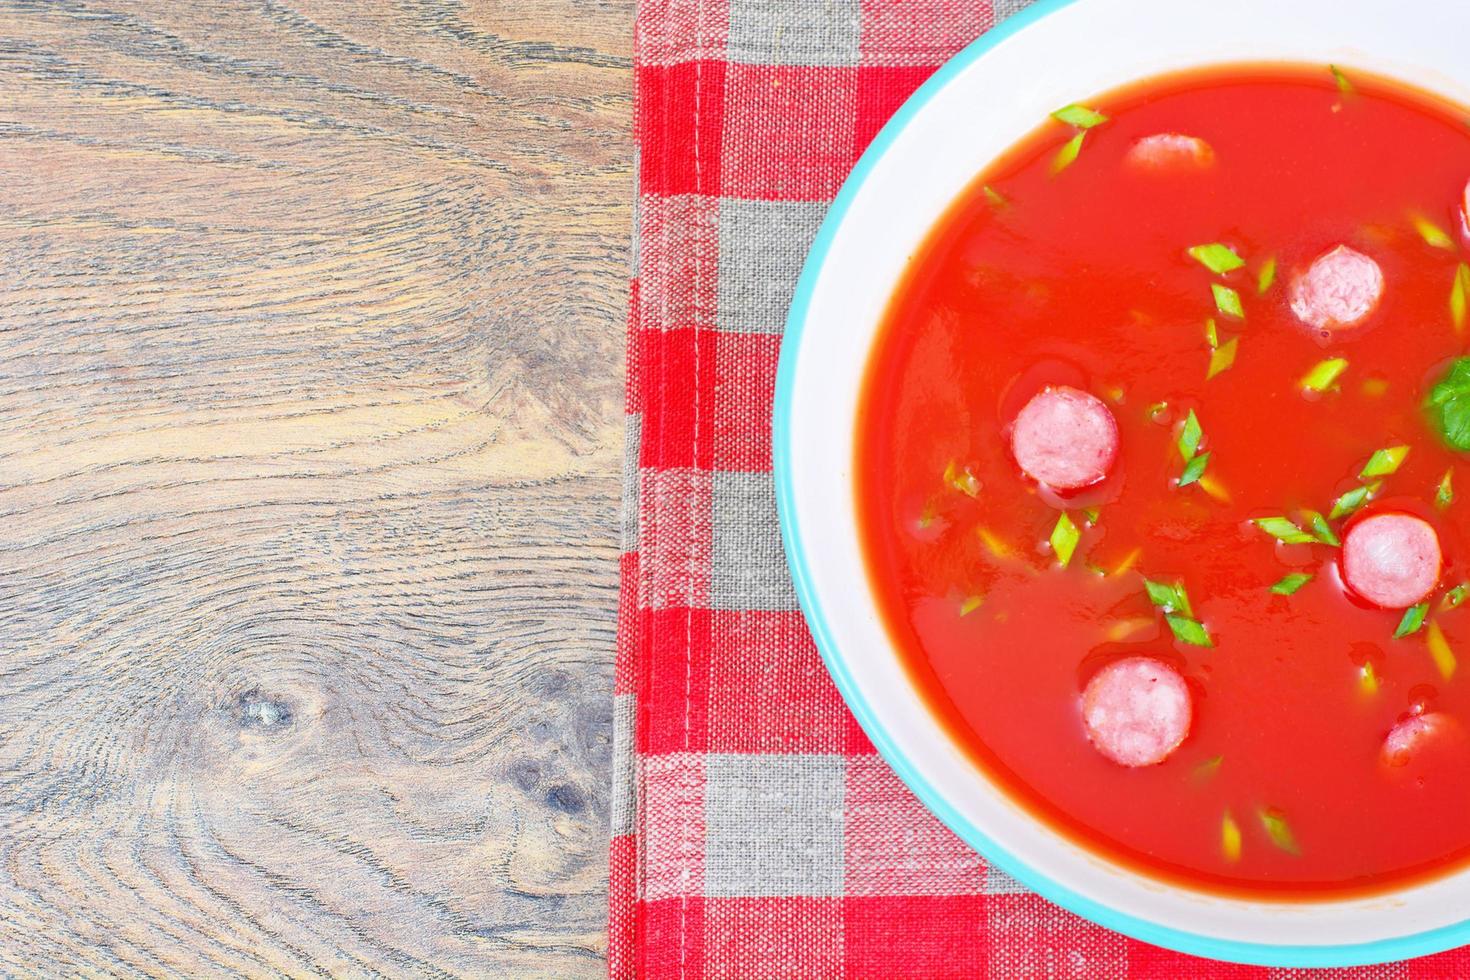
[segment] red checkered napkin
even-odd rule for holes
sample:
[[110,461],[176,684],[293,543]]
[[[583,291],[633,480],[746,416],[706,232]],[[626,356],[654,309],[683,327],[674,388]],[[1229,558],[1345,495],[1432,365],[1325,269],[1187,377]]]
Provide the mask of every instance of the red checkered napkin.
[[[782,977],[1259,977],[1288,974],[1173,955],[1092,925],[1035,896],[987,864],[925,811],[885,765],[847,713],[804,626],[782,556],[773,493],[769,418],[780,335],[798,270],[831,198],[880,125],[935,67],[1028,0],[642,0],[636,24],[636,103],[639,189],[628,347],[626,500],[617,660],[609,937],[610,974],[615,978]],[[1459,953],[1338,975],[1367,977],[1470,976],[1470,955]]]

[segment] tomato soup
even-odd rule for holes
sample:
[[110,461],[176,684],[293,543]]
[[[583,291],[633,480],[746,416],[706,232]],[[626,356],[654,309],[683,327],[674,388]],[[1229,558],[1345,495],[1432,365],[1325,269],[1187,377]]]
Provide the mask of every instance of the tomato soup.
[[886,313],[862,393],[857,498],[870,579],[898,653],[933,710],[986,773],[1042,820],[1088,847],[1151,874],[1214,892],[1314,899],[1368,893],[1456,868],[1470,859],[1470,660],[1470,603],[1470,398],[1468,225],[1470,122],[1463,111],[1351,69],[1257,66],[1165,77],[1065,108],[976,178],[916,252]]

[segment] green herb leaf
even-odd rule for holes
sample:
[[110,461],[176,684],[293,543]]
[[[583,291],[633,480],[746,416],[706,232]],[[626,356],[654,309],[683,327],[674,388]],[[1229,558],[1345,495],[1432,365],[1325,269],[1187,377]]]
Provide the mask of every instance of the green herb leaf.
[[1152,581],[1145,578],[1145,589],[1152,603],[1168,612],[1179,613],[1187,617],[1192,616],[1192,611],[1186,591],[1181,582],[1171,585]]
[[1280,810],[1273,808],[1264,808],[1259,811],[1259,817],[1263,828],[1274,845],[1282,850],[1292,854],[1300,854],[1300,850],[1284,814]]
[[1178,483],[1179,487],[1187,486],[1198,481],[1203,474],[1208,464],[1211,455],[1208,451],[1190,459],[1180,477]]
[[1330,389],[1348,366],[1348,361],[1343,358],[1334,358],[1319,362],[1301,379],[1300,386],[1305,389],[1320,392]]
[[1347,77],[1336,65],[1328,65],[1329,68],[1336,82],[1339,92],[1344,95],[1352,94],[1355,90],[1353,83]]
[[1376,481],[1371,484],[1358,487],[1341,495],[1334,503],[1329,513],[1329,517],[1334,520],[1350,515],[1363,507],[1378,491],[1381,487],[1381,482]]
[[1360,473],[1360,478],[1366,480],[1376,477],[1390,475],[1396,471],[1410,451],[1410,445],[1400,445],[1375,451]]
[[996,208],[1002,208],[1007,206],[1011,203],[1005,196],[988,184],[982,186],[982,191],[989,203]]
[[1211,287],[1217,309],[1223,314],[1238,319],[1244,319],[1245,315],[1238,292],[1232,288],[1218,283],[1212,283]]
[[1165,613],[1165,619],[1176,639],[1187,644],[1205,647],[1213,647],[1213,642],[1205,628],[1200,622],[1187,616],[1169,613]]
[[1266,259],[1259,272],[1257,279],[1257,289],[1258,295],[1264,295],[1271,287],[1275,281],[1277,269],[1277,260],[1274,255]]
[[1065,124],[1085,130],[1101,124],[1109,120],[1107,116],[1090,108],[1075,104],[1071,104],[1051,113],[1053,118]]
[[1177,445],[1182,458],[1187,461],[1195,458],[1202,436],[1202,428],[1194,411],[1191,409],[1186,419],[1179,435]]
[[965,598],[962,602],[959,609],[959,615],[963,617],[968,615],[982,605],[984,601],[984,596],[980,595],[972,595]]
[[1314,578],[1311,574],[1303,573],[1290,573],[1271,586],[1269,592],[1280,595],[1292,595]]
[[1453,469],[1447,469],[1437,486],[1435,497],[1435,506],[1442,510],[1447,508],[1453,503],[1454,495],[1452,484]]
[[1446,373],[1433,387],[1425,404],[1425,411],[1431,423],[1448,445],[1457,450],[1470,451],[1470,357],[1461,357],[1454,361]]
[[1314,511],[1306,511],[1313,536],[1321,543],[1333,547],[1340,547],[1340,541],[1336,534],[1321,514]]
[[1257,519],[1251,522],[1268,534],[1287,544],[1314,543],[1316,538],[1285,517],[1276,516]]
[[1462,331],[1465,325],[1467,309],[1467,299],[1470,299],[1470,264],[1462,262],[1457,267],[1449,301],[1453,326],[1457,332]]
[[1187,251],[1189,255],[1218,276],[1245,266],[1244,260],[1229,246],[1217,242],[1190,247]]
[[1453,251],[1455,247],[1454,242],[1445,231],[1422,214],[1414,213],[1409,216],[1416,230],[1427,244],[1435,248]]
[[1470,591],[1470,584],[1466,584],[1462,584],[1450,589],[1445,595],[1442,601],[1442,608],[1447,610],[1456,608],[1464,602],[1467,595]]
[[1050,536],[1050,542],[1061,565],[1066,568],[1070,561],[1080,538],[1080,532],[1068,514],[1064,512],[1059,516]]
[[1239,337],[1233,337],[1225,343],[1212,351],[1207,371],[1207,380],[1211,379],[1217,375],[1233,366],[1238,349]]
[[1051,174],[1056,175],[1072,164],[1077,158],[1085,140],[1086,130],[1079,132],[1058,150],[1051,164]]
[[1394,638],[1402,638],[1416,632],[1422,627],[1429,608],[1429,602],[1422,602],[1405,610],[1405,611],[1394,633]]

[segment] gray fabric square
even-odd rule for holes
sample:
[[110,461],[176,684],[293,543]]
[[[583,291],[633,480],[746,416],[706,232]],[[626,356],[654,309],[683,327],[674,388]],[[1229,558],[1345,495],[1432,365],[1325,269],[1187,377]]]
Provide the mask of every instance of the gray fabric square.
[[705,813],[706,833],[705,892],[708,897],[835,896],[843,894],[843,820],[845,789],[845,759],[840,756],[814,755],[709,755],[706,763]]
[[625,416],[625,429],[622,494],[621,548],[624,553],[636,550],[638,546],[638,537],[640,490],[639,462],[641,449],[642,415],[636,413]]
[[828,207],[822,202],[780,202],[721,199],[719,217],[718,288],[716,322],[720,330],[780,335],[804,260]]
[[739,473],[717,472],[712,475],[712,546],[710,584],[710,603],[712,608],[734,610],[795,610],[798,605],[786,563],[778,525],[773,478],[770,473]]
[[993,865],[988,865],[985,871],[985,875],[983,893],[989,895],[1022,895],[1029,894],[1030,890],[1005,872]]
[[639,275],[641,266],[641,252],[640,243],[641,237],[640,226],[642,206],[637,176],[640,172],[640,151],[635,147],[631,166],[633,175],[632,229],[630,252],[630,278],[637,279]]
[[729,7],[728,57],[734,61],[755,64],[818,66],[855,66],[860,62],[861,0],[822,0],[818,2],[792,3],[787,0],[731,0]]
[[1035,0],[994,0],[994,15],[997,23],[1030,6]]
[[632,694],[614,696],[613,725],[613,772],[610,829],[611,836],[620,836],[633,833],[635,829],[636,804],[635,755],[635,702]]

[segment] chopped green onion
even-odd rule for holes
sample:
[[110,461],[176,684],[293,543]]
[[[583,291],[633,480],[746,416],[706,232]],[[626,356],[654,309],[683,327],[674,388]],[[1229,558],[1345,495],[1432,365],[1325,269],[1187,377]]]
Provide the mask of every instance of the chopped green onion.
[[1238,292],[1232,288],[1218,283],[1210,283],[1217,309],[1223,314],[1239,319],[1244,319],[1245,315]]
[[1314,578],[1311,574],[1303,573],[1290,573],[1271,586],[1269,591],[1275,594],[1287,596],[1292,595]]
[[1177,485],[1183,487],[1197,482],[1203,474],[1208,464],[1211,455],[1208,451],[1190,459],[1180,477]]
[[1436,620],[1430,620],[1426,632],[1426,642],[1431,656],[1444,679],[1449,680],[1454,674],[1457,664],[1456,658]]
[[962,617],[966,616],[981,606],[984,601],[984,596],[980,595],[971,595],[964,599],[959,608],[959,615]]
[[1008,558],[1013,552],[1011,546],[987,527],[980,526],[975,529],[977,534],[988,551],[996,558]]
[[1160,417],[1168,410],[1169,405],[1167,401],[1160,401],[1150,405],[1146,410],[1147,416],[1151,421],[1158,421]]
[[1394,638],[1402,638],[1417,632],[1422,627],[1429,608],[1428,602],[1422,602],[1407,609],[1404,613],[1394,633]]
[[978,479],[974,476],[969,467],[966,467],[962,470],[957,467],[956,462],[952,460],[947,464],[943,477],[943,482],[951,488],[972,498],[977,497],[982,487]]
[[1080,538],[1080,532],[1068,514],[1064,512],[1059,516],[1050,536],[1050,542],[1063,568],[1069,564]]
[[1365,480],[1394,473],[1399,467],[1411,449],[1407,444],[1376,450],[1360,473],[1360,478]]
[[1277,269],[1277,258],[1273,255],[1267,259],[1260,269],[1257,279],[1257,289],[1258,295],[1262,295],[1268,291],[1275,281]]
[[1360,687],[1364,694],[1372,695],[1377,692],[1379,685],[1375,670],[1371,661],[1366,661],[1360,669]]
[[1378,491],[1381,487],[1381,481],[1375,481],[1374,483],[1358,487],[1343,494],[1335,500],[1328,517],[1334,520],[1350,515],[1363,507]]
[[1086,134],[1086,129],[1078,133],[1059,149],[1052,162],[1051,167],[1052,174],[1056,175],[1069,166],[1077,159],[1083,144]]
[[1083,512],[1090,524],[1095,524],[1099,521],[1100,515],[1100,509],[1096,507],[1092,507],[1083,509]]
[[1222,854],[1226,860],[1233,863],[1240,860],[1242,849],[1242,836],[1239,826],[1227,809],[1222,816],[1221,829],[1221,848]]
[[1422,214],[1415,213],[1409,216],[1416,230],[1427,244],[1435,248],[1446,250],[1454,250],[1455,246],[1453,241],[1445,231]]
[[1259,812],[1259,816],[1262,826],[1274,845],[1282,850],[1292,854],[1300,854],[1300,850],[1284,814],[1280,810],[1273,808],[1262,808]]
[[1318,363],[1301,379],[1300,384],[1302,388],[1313,391],[1320,392],[1330,389],[1339,377],[1348,366],[1348,361],[1343,358],[1332,358]]
[[1199,781],[1203,781],[1212,777],[1217,773],[1223,761],[1223,755],[1218,755],[1199,764],[1194,768],[1193,773],[1194,778]]
[[1207,381],[1233,366],[1238,349],[1239,337],[1233,337],[1225,343],[1212,351],[1207,371]]
[[1470,589],[1470,584],[1466,584],[1462,584],[1450,589],[1445,595],[1442,601],[1442,608],[1447,610],[1456,608],[1463,603]]
[[1452,448],[1463,451],[1470,451],[1470,357],[1460,357],[1454,361],[1447,372],[1433,387],[1423,407],[1431,423]]
[[1202,428],[1194,411],[1191,409],[1180,432],[1177,445],[1182,458],[1187,461],[1195,458],[1202,436]]
[[1435,497],[1435,506],[1442,510],[1447,508],[1453,503],[1454,497],[1452,483],[1453,469],[1447,469],[1437,486]]
[[1467,308],[1467,299],[1470,299],[1470,264],[1462,262],[1458,265],[1450,297],[1450,309],[1455,330],[1459,332],[1463,330],[1465,324]]
[[1277,516],[1255,519],[1252,523],[1268,534],[1287,544],[1312,543],[1317,540],[1313,535],[1304,531],[1297,525],[1284,517]]
[[1375,398],[1380,397],[1385,394],[1388,388],[1388,384],[1387,379],[1370,377],[1362,382],[1362,392],[1365,396]]
[[1355,89],[1353,84],[1339,68],[1335,65],[1328,65],[1329,68],[1336,82],[1339,92],[1345,95],[1352,94]]
[[995,189],[991,185],[987,184],[982,186],[982,191],[989,203],[995,207],[1000,208],[1007,207],[1010,203],[1009,199]]
[[1187,616],[1165,613],[1165,619],[1176,639],[1187,644],[1205,647],[1213,647],[1213,642],[1203,625],[1199,622]]
[[1218,276],[1245,266],[1244,260],[1230,247],[1217,242],[1190,247],[1187,251],[1189,255]]
[[1153,604],[1168,611],[1182,613],[1187,616],[1193,613],[1186,593],[1181,583],[1173,585],[1151,581],[1145,578],[1144,582],[1146,591]]
[[1308,516],[1312,534],[1321,543],[1333,547],[1340,547],[1340,540],[1327,521],[1320,513],[1312,511],[1303,512]]
[[1107,116],[1090,108],[1075,104],[1071,104],[1051,113],[1053,118],[1065,124],[1085,130],[1101,124],[1109,120]]
[[1219,343],[1217,325],[1214,318],[1208,318],[1205,327],[1205,335],[1208,344],[1212,349],[1218,347]]

